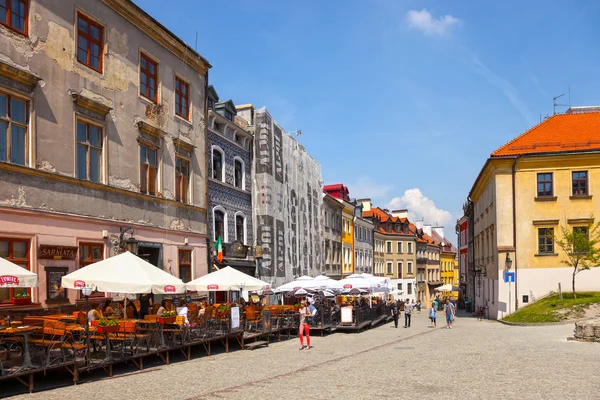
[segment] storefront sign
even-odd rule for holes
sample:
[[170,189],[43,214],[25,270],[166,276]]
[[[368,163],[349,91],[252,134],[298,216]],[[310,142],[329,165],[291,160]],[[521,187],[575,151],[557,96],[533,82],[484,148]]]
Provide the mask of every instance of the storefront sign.
[[208,285],[207,286],[207,290],[218,290],[219,288],[219,286],[215,284],[210,284]]
[[47,303],[58,302],[66,302],[67,300],[66,290],[62,286],[62,277],[68,274],[68,267],[45,267],[46,275]]
[[225,253],[227,257],[236,258],[240,258],[245,259],[247,256],[249,247],[244,245],[240,242],[238,241],[234,241],[233,243],[226,245]]
[[230,310],[231,325],[231,329],[235,329],[239,328],[240,324],[240,320],[239,307],[232,307]]
[[77,288],[85,288],[86,286],[86,285],[85,281],[79,280],[75,280],[74,283],[74,287]]
[[75,260],[77,256],[78,247],[68,246],[59,246],[43,245],[39,245],[38,258],[41,259],[67,260]]
[[19,278],[15,276],[5,275],[4,276],[0,276],[0,285],[6,285],[11,284],[18,285],[19,283]]
[[350,325],[353,321],[352,318],[352,307],[342,307],[341,310],[341,322],[344,323],[350,323]]
[[263,256],[263,250],[262,245],[256,245],[254,249],[254,252],[255,258],[262,258]]
[[168,285],[164,286],[164,293],[176,293],[176,287],[172,285]]
[[352,284],[346,284],[342,287],[345,289],[351,289],[353,287]]

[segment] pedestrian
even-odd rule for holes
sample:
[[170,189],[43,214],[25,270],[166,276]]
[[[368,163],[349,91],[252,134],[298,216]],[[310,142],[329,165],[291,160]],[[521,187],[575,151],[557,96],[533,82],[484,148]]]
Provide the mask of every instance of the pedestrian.
[[392,314],[394,322],[395,328],[398,328],[399,315],[400,313],[399,302],[392,302],[391,307]]
[[[310,326],[308,322],[308,318],[312,315],[308,308],[306,299],[301,302],[301,307],[299,311],[300,317],[299,332],[298,334],[301,346],[298,350],[311,349],[310,340]],[[303,334],[306,336],[306,340],[307,346],[304,345]]]
[[435,306],[435,303],[432,303],[431,306],[429,314],[430,314],[429,317],[431,321],[432,327],[435,328],[436,326],[436,320],[437,314],[436,316],[437,310]]
[[420,314],[421,311],[421,301],[419,300],[416,305],[417,309]]
[[407,303],[405,307],[405,324],[404,328],[410,328],[412,309],[412,305]]
[[446,299],[446,303],[444,306],[444,313],[446,317],[447,328],[450,329],[452,328],[452,325],[455,314],[455,308],[454,304],[451,303],[449,299]]
[[141,320],[142,318],[143,320],[146,314],[147,316],[150,312],[150,310],[154,303],[153,300],[153,294],[151,293],[146,293],[141,295],[140,296],[139,300],[140,304],[140,308],[139,312]]

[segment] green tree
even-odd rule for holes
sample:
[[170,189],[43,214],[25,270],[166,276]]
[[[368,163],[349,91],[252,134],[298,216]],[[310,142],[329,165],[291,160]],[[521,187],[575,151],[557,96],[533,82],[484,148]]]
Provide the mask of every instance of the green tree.
[[580,272],[591,268],[600,266],[600,222],[594,224],[592,217],[587,226],[575,227],[571,230],[565,227],[561,227],[562,234],[562,238],[555,238],[555,242],[565,253],[568,258],[560,263],[573,268],[572,279],[572,285],[573,297],[577,299],[575,285],[576,275]]

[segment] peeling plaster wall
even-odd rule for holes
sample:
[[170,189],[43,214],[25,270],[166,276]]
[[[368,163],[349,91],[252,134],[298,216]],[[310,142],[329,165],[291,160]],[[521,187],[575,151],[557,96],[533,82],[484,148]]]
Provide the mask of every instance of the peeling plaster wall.
[[[0,25],[0,60],[29,71],[42,78],[32,93],[31,112],[31,128],[34,150],[28,166],[55,174],[75,177],[75,133],[77,108],[70,93],[78,93],[112,109],[104,118],[103,131],[106,136],[104,144],[104,184],[131,191],[139,192],[139,145],[137,141],[140,133],[134,122],[142,120],[166,132],[166,137],[161,140],[162,163],[159,168],[159,192],[167,199],[173,198],[175,191],[175,147],[172,139],[184,137],[196,147],[191,164],[192,173],[190,185],[192,205],[207,208],[205,167],[206,163],[205,98],[205,77],[100,1],[94,0],[32,0],[30,6],[29,38],[16,34]],[[83,215],[145,222],[152,225],[206,233],[206,214],[156,202],[149,196],[146,201],[139,198],[81,187],[76,183],[56,182],[50,179],[28,178],[24,183],[22,177],[0,170],[0,180],[5,181],[0,197],[0,204],[37,208]],[[78,9],[104,25],[104,50],[103,73],[99,73],[79,63],[76,58],[76,18]],[[139,58],[140,50],[159,60],[159,96],[158,106],[139,96]],[[190,82],[190,123],[175,116],[175,73]],[[17,201],[22,190],[26,194],[27,202]]]

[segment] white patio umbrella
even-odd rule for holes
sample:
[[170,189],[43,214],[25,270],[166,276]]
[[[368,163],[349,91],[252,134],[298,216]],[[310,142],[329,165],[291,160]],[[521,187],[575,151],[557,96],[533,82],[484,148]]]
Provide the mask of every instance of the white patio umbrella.
[[345,289],[360,288],[369,290],[373,286],[373,282],[362,277],[357,277],[355,278],[346,278],[339,281],[333,281],[328,283],[328,287],[335,289]]
[[145,293],[168,294],[185,292],[185,283],[180,279],[173,276],[129,252],[125,252],[90,265],[62,277],[62,284],[63,288],[78,289],[88,287],[102,292],[123,293]]
[[0,288],[32,288],[38,286],[38,275],[20,266],[2,258],[0,258]]
[[382,277],[377,277],[370,274],[364,273],[359,276],[373,283],[373,285],[371,288],[373,292],[389,292],[390,288],[389,289],[389,284],[390,282],[388,278]]
[[197,291],[234,291],[243,290],[254,291],[270,289],[270,284],[246,274],[228,266],[218,270],[218,271],[210,273],[187,283],[186,286],[188,290]]
[[294,280],[278,287],[277,290],[284,292],[287,292],[300,289],[316,289],[325,288],[329,287],[330,283],[335,281],[329,278],[325,279],[318,279],[314,278],[308,279],[299,279]]
[[461,289],[457,287],[452,285],[453,284],[445,284],[435,289],[435,291],[441,292],[444,291],[458,291]]

